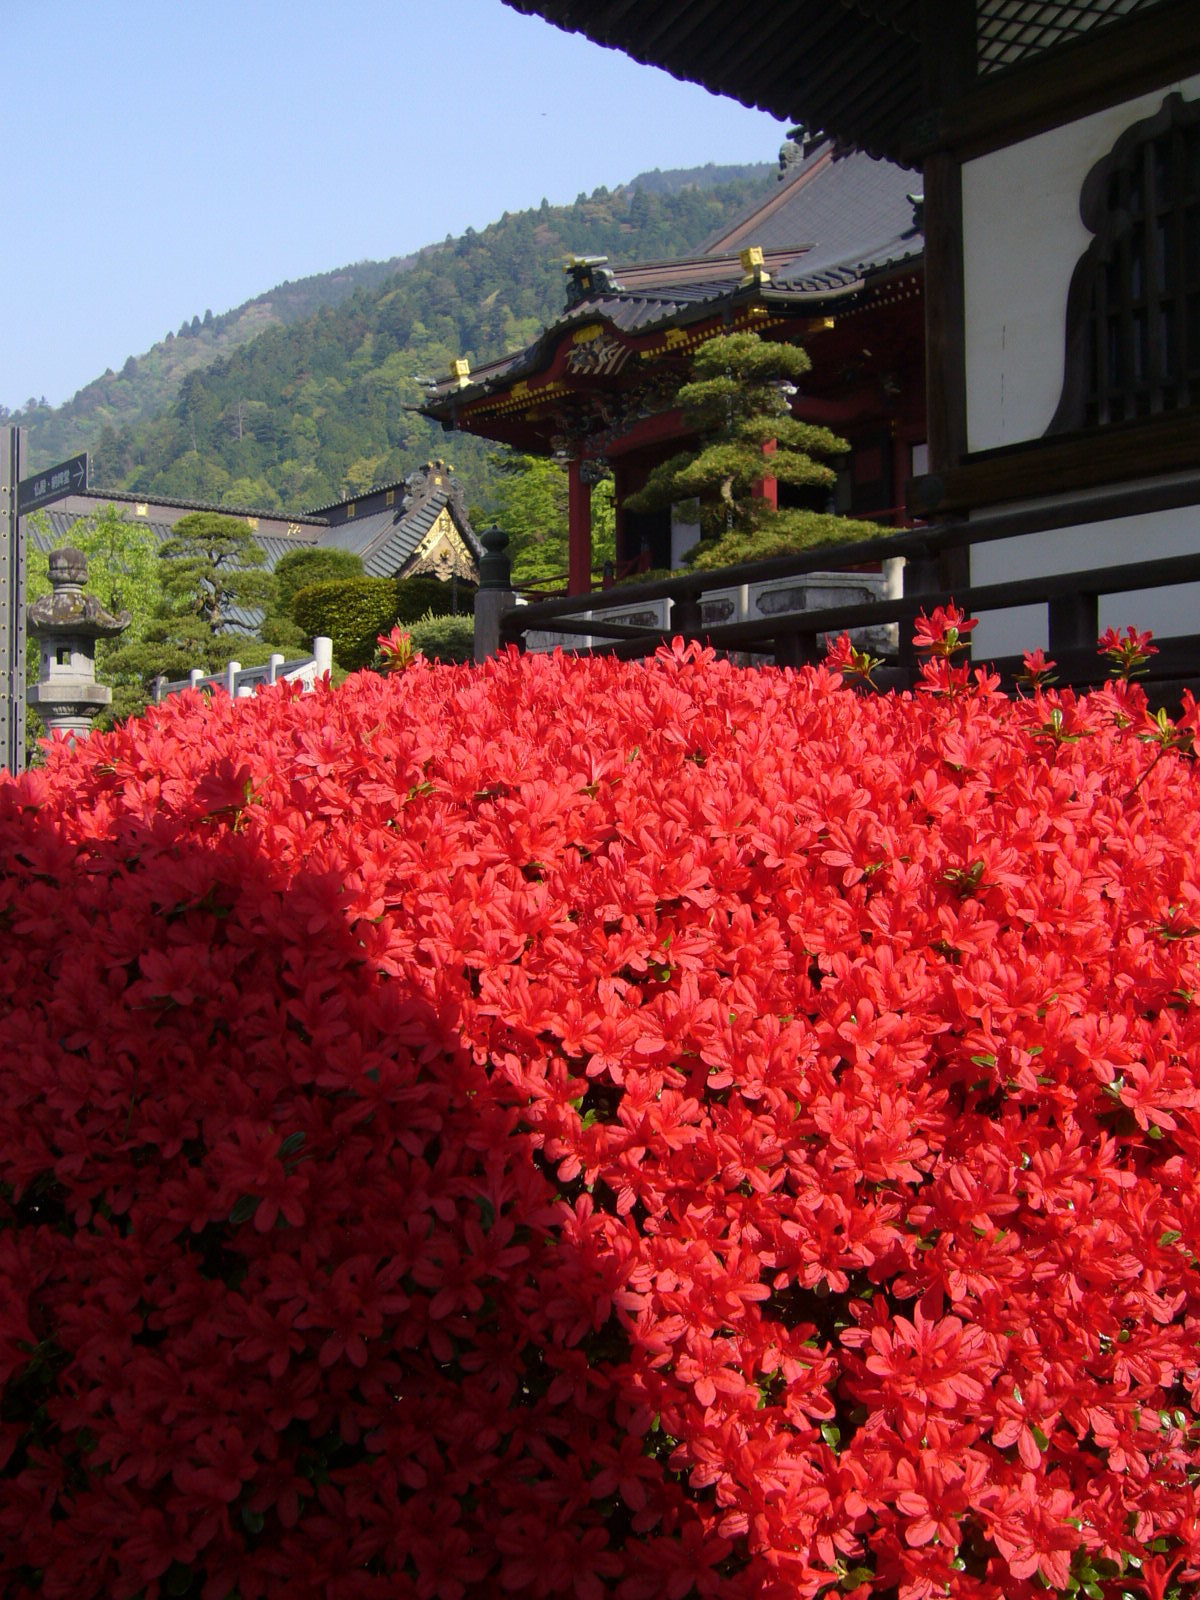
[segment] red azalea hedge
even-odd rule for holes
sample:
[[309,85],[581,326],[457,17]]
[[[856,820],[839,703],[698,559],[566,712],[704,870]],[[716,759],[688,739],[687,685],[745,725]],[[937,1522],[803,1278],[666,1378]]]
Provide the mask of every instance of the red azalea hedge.
[[1184,730],[1150,723],[1136,687],[1011,701],[935,661],[927,694],[860,697],[829,670],[751,673],[682,647],[645,666],[539,657],[351,680],[339,691],[206,702],[192,692],[0,789],[0,1587],[6,1596],[576,1597],[1027,1597],[1191,1594],[1200,1575],[1200,1282],[1197,784]]

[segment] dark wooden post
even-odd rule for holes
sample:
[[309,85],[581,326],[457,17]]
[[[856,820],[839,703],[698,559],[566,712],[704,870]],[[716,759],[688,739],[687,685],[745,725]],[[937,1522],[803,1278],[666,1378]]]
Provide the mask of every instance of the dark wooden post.
[[799,668],[808,663],[815,662],[818,656],[818,637],[814,629],[796,629],[776,636],[774,643],[774,658],[776,666]]
[[681,585],[678,594],[672,599],[670,617],[670,628],[673,635],[679,635],[686,639],[699,637],[702,627],[702,617],[700,599],[703,584],[697,579]]
[[1094,594],[1077,593],[1050,599],[1048,603],[1048,645],[1051,656],[1073,650],[1093,648],[1099,636],[1099,615],[1098,596]]
[[[474,600],[474,660],[478,663],[499,652],[500,645],[500,625],[502,616],[516,605],[516,597],[511,588],[511,563],[507,553],[508,535],[497,526],[483,532],[481,540],[485,553],[479,562],[479,585]],[[519,649],[524,650],[523,634],[519,641]]]

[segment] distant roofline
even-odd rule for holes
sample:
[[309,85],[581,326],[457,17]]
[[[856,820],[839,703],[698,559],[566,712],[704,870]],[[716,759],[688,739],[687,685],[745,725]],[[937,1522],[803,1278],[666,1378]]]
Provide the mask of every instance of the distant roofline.
[[[659,285],[666,288],[679,281],[703,281],[709,278],[715,280],[734,273],[744,273],[738,250],[720,254],[705,253],[698,255],[612,268],[618,282],[618,289],[601,291],[593,298],[603,299],[625,294],[636,294],[639,287],[652,288]],[[766,247],[763,252],[764,264],[769,270],[785,264],[812,251],[816,247],[812,240],[783,246]],[[586,300],[569,309],[572,314],[582,311],[590,302]]]
[[367,489],[344,495],[335,500],[313,508],[309,508],[305,515],[314,519],[350,504],[364,501],[377,494],[404,489],[407,481],[402,479],[376,484]]
[[310,512],[297,512],[286,509],[233,507],[209,502],[199,502],[142,492],[133,492],[103,489],[90,485],[67,498],[84,498],[113,503],[138,504],[175,510],[219,513],[224,515],[294,523],[307,523],[319,527],[326,526],[324,520]]

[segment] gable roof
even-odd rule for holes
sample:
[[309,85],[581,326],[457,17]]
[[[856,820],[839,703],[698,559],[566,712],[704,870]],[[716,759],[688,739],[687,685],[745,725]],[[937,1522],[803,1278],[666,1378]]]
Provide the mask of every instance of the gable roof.
[[[265,570],[272,571],[282,556],[296,549],[326,547],[348,550],[361,555],[367,576],[393,577],[410,563],[444,508],[475,565],[485,552],[467,517],[459,484],[445,462],[429,463],[398,483],[382,485],[352,499],[340,501],[297,518],[277,513],[249,513],[179,501],[156,501],[92,489],[59,502],[44,511],[45,522],[30,525],[33,545],[44,554],[71,542],[77,521],[107,503],[137,503],[147,510],[134,520],[162,543],[173,537],[178,516],[201,509],[250,520],[255,541],[263,552]],[[231,627],[253,632],[263,618],[260,610],[229,605],[224,618]]]
[[443,510],[447,512],[461,541],[476,565],[484,551],[472,527],[463,502],[461,488],[450,467],[440,462],[431,462],[398,483],[373,489],[365,495],[324,508],[331,524],[318,542],[323,546],[351,551],[361,556],[366,574],[373,576],[393,576],[410,563]]

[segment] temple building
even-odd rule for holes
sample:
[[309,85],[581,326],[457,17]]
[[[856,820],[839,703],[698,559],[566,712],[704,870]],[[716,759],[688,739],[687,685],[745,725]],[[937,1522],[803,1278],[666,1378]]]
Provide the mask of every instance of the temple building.
[[[611,471],[617,510],[617,569],[676,566],[696,530],[673,522],[670,511],[637,514],[623,506],[661,460],[692,445],[674,398],[696,346],[717,333],[745,330],[805,346],[814,366],[791,405],[798,419],[828,424],[852,445],[836,492],[836,508],[854,516],[893,521],[902,515],[904,483],[925,465],[923,247],[920,173],[818,139],[787,169],[777,191],[708,242],[694,258],[633,266],[611,265],[603,258],[573,259],[566,268],[566,310],[533,345],[471,371],[461,360],[450,377],[432,387],[422,410],[442,423],[566,463],[569,482],[569,591],[582,594],[592,586],[590,499],[592,485]],[[768,455],[760,492],[782,505],[790,492],[770,477]]]
[[145,523],[161,541],[167,539],[180,518],[202,509],[245,520],[263,552],[268,571],[290,550],[313,547],[342,549],[360,555],[368,577],[408,577],[421,574],[476,583],[482,548],[471,524],[459,484],[450,465],[440,460],[428,462],[399,482],[383,485],[304,513],[251,510],[174,500],[158,500],[121,492],[86,489],[56,502],[45,511],[47,533],[33,537],[48,550],[68,541],[77,521],[112,503],[131,521]]
[[1200,545],[1200,11],[1194,0],[1044,0],[760,0],[750,34],[738,5],[674,0],[507,0],[508,4],[720,93],[813,128],[879,158],[921,169],[924,204],[925,368],[928,470],[914,472],[909,507],[934,522],[1004,516],[1032,524],[1021,536],[946,542],[943,582],[976,586],[1093,571],[1096,591],[1057,596],[1051,605],[986,612],[975,638],[987,655],[1043,646],[1081,649],[1102,628],[1136,621],[1162,635],[1195,636],[1200,584],[1181,581],[1111,592],[1112,568],[1191,557]]

